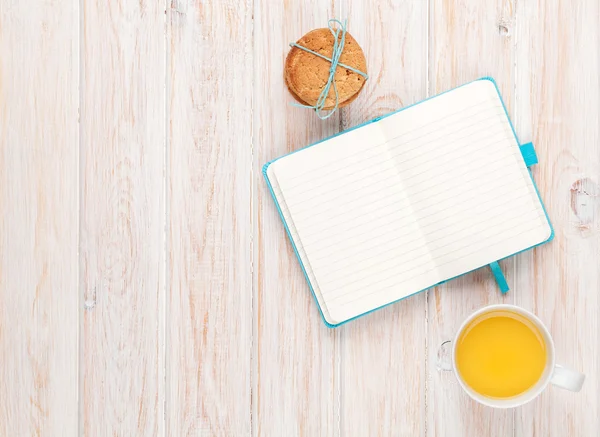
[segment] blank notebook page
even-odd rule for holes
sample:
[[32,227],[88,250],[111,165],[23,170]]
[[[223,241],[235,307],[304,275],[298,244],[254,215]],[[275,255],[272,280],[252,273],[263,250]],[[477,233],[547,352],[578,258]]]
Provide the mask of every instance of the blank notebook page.
[[277,160],[269,167],[277,182],[279,197],[284,198],[288,227],[293,228],[293,240],[302,250],[303,263],[310,272],[309,278],[327,322],[336,324],[392,302],[545,241],[550,237],[551,230],[496,89],[492,81],[480,80],[456,89],[389,116],[379,121]]

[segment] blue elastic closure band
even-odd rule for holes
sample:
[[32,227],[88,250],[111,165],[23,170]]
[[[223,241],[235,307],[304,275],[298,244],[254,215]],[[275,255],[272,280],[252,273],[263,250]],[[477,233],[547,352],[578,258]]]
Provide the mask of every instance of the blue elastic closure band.
[[527,167],[529,167],[539,162],[532,142],[530,142],[520,146],[520,150]]
[[497,283],[500,289],[503,294],[510,290],[504,275],[498,262],[493,262],[489,264],[489,265],[491,269]]

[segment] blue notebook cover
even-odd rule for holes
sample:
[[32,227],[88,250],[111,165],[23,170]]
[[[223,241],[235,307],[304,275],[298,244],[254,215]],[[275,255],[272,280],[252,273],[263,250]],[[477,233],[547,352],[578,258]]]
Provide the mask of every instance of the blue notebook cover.
[[[270,165],[276,161],[284,157],[298,152],[303,148],[299,150],[283,156],[267,163],[263,167],[263,174],[285,228],[287,234],[312,294],[325,324],[329,327],[336,327],[362,316],[412,296],[426,290],[456,278],[456,277],[434,284],[432,286],[392,302],[386,304],[349,319],[336,324],[329,323],[324,316],[323,311],[319,303],[305,267],[298,252],[287,223],[285,219],[280,205],[275,195],[272,184],[267,173]],[[327,138],[306,147],[311,147],[333,138],[361,128],[409,108],[440,96],[456,89],[450,90],[401,109],[376,118],[360,125]],[[482,267],[489,265],[495,277],[499,287],[502,292],[508,291],[508,287],[497,261],[490,264],[484,264],[472,270],[466,271],[458,276],[461,276]],[[538,162],[532,143],[527,143],[520,146],[522,156],[526,166],[529,167]],[[554,238],[554,231],[534,180],[529,172],[530,177],[547,220],[551,231],[550,235],[548,239],[540,243],[505,257],[506,258],[510,257],[548,242]],[[518,140],[517,136],[495,81],[492,78],[486,77],[477,80],[486,80],[493,83],[499,97],[509,122],[517,144],[521,144]],[[458,88],[468,85],[468,83]]]

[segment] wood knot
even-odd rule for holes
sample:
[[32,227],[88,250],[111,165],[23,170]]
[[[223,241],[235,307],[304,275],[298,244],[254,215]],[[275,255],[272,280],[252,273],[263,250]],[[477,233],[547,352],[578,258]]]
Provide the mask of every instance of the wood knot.
[[577,180],[573,183],[570,189],[570,199],[571,209],[579,221],[578,228],[582,231],[589,231],[593,229],[597,221],[600,214],[600,185],[589,178],[585,178]]
[[510,37],[511,33],[511,24],[508,20],[502,19],[501,19],[498,24],[498,32],[500,36],[505,37]]
[[92,297],[90,298],[86,296],[85,300],[84,301],[84,309],[88,311],[93,310],[96,305],[97,300],[96,299],[96,287],[94,287],[92,291]]

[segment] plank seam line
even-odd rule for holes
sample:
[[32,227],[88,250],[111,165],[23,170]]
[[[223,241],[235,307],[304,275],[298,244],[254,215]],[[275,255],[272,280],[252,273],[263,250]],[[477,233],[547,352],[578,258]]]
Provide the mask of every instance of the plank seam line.
[[169,297],[170,291],[170,285],[169,254],[170,248],[169,241],[170,219],[170,198],[169,194],[170,174],[170,148],[169,133],[170,109],[169,105],[171,92],[169,84],[170,46],[171,25],[170,27],[171,11],[167,0],[165,0],[163,5],[165,9],[164,20],[164,40],[165,46],[164,87],[163,91],[164,101],[164,130],[163,185],[164,217],[163,238],[164,260],[163,264],[164,274],[163,299],[163,312],[162,316],[163,328],[163,397],[162,401],[163,415],[162,422],[163,436],[169,435],[169,416],[167,413],[168,404],[167,400],[170,384],[170,367],[168,353],[170,341],[170,336],[168,328],[168,324],[170,313]]
[[[78,0],[78,52],[79,56],[78,63],[78,153],[77,184],[78,191],[77,202],[77,218],[78,222],[77,229],[77,283],[78,291],[77,295],[79,299],[77,307],[78,321],[77,340],[78,352],[77,357],[78,361],[77,366],[77,435],[84,435],[84,419],[83,415],[84,411],[83,405],[84,401],[84,338],[83,331],[85,315],[81,303],[86,301],[86,293],[81,273],[82,269],[82,252],[81,247],[82,225],[82,211],[83,197],[82,180],[81,175],[85,162],[85,158],[83,144],[84,133],[82,120],[84,115],[83,110],[83,101],[84,79],[83,65],[84,59],[83,41],[84,31],[84,10],[85,0]],[[97,296],[94,290],[93,301],[95,306]]]
[[251,9],[251,41],[252,71],[250,101],[250,176],[250,245],[249,249],[250,269],[250,324],[250,351],[249,406],[250,428],[248,434],[252,437],[255,433],[254,425],[257,418],[253,415],[257,394],[254,389],[258,376],[259,370],[257,366],[255,367],[255,360],[257,363],[258,344],[255,345],[256,338],[255,331],[258,331],[258,319],[255,314],[255,301],[258,290],[258,284],[255,283],[255,234],[258,230],[259,223],[255,216],[255,194],[258,195],[258,191],[255,186],[256,183],[254,175],[254,144],[255,140],[254,99],[256,80],[256,52],[255,29],[255,0],[248,2]]

